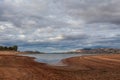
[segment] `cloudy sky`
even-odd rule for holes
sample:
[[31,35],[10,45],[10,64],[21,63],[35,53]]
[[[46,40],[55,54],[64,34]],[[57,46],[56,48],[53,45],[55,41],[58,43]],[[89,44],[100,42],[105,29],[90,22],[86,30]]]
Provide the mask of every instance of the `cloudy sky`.
[[69,51],[82,48],[89,47],[96,48],[94,47],[99,47],[120,48],[120,0],[0,0],[0,45],[5,45],[9,46],[13,45],[17,45],[19,46],[19,50],[36,50],[44,52],[52,52]]

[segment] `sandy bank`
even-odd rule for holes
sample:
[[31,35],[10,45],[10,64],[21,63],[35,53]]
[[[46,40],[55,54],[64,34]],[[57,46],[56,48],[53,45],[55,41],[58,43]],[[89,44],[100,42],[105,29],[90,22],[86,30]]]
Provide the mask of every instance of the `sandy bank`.
[[13,55],[20,54],[22,52],[12,51],[0,51],[0,55]]
[[49,66],[43,63],[39,63],[34,61],[34,58],[20,56],[10,55],[9,56],[7,55],[2,56],[4,55],[0,56],[0,80],[74,80],[74,76],[73,78],[69,78],[71,77],[73,73],[70,70],[70,73],[67,69],[67,71],[62,68],[55,67]]
[[88,69],[92,69],[90,68],[97,69],[104,69],[102,68],[106,69],[104,68],[109,69],[113,68],[113,69],[118,67],[119,69],[120,65],[120,54],[106,54],[104,55],[94,55],[88,56],[74,57],[69,58],[62,60],[63,63],[68,65],[69,66],[73,66],[77,68],[78,67],[80,69],[84,69],[82,68]]
[[119,59],[120,61],[120,55],[112,55],[94,56],[77,57],[69,58],[62,61],[67,64],[69,65],[67,66],[53,66],[47,65],[43,63],[39,63],[34,61],[34,58],[21,56],[11,55],[1,55],[0,58],[0,80],[120,80],[120,64]]

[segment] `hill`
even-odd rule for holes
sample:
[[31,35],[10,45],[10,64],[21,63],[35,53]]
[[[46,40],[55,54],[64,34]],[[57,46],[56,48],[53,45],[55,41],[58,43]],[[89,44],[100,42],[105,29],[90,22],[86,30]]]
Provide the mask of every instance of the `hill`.
[[76,53],[89,54],[119,54],[120,53],[120,49],[108,48],[102,48],[92,49],[88,48],[90,49],[86,48],[84,49],[80,49],[70,52],[66,52],[69,53]]

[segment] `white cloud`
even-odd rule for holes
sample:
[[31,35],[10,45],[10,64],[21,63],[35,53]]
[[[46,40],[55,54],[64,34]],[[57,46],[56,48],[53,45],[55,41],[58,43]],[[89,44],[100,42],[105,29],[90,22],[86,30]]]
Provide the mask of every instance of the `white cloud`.
[[54,41],[59,41],[64,39],[64,36],[62,35],[57,35],[59,36],[49,38],[49,40]]

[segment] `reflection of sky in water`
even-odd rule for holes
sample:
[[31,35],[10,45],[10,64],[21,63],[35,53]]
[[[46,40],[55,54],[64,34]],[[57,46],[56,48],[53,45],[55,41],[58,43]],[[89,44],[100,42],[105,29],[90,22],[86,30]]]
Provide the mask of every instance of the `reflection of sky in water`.
[[[25,56],[35,57],[37,62],[38,61],[38,62],[47,63],[47,64],[56,64],[59,63],[62,59],[69,58],[69,57],[80,56],[83,55],[83,54],[24,54]],[[85,55],[85,54],[84,54]]]

